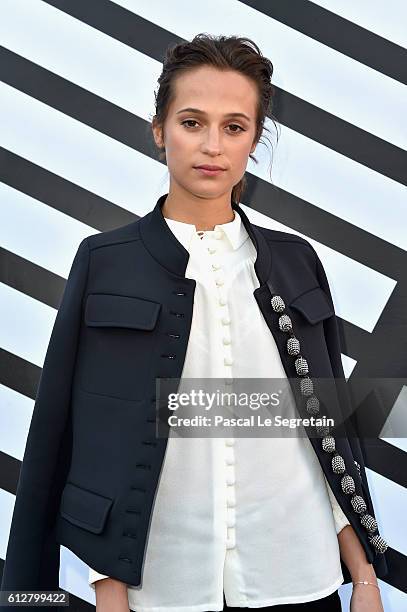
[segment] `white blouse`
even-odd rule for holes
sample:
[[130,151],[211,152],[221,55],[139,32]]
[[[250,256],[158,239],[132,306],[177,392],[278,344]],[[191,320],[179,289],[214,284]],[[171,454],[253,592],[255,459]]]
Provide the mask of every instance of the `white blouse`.
[[[216,437],[177,437],[170,428],[167,447],[151,520],[141,587],[128,585],[129,608],[138,612],[190,612],[223,611],[223,595],[229,607],[259,607],[312,601],[332,594],[343,582],[337,533],[349,522],[336,501],[308,437]],[[239,216],[235,213],[233,221],[215,226],[213,231],[197,232],[195,225],[165,218],[168,226],[190,254],[185,276],[196,280],[192,322],[182,378],[286,378],[277,346],[253,295],[259,283],[254,267],[256,250]],[[94,581],[108,577],[89,568],[89,584],[95,589]]]

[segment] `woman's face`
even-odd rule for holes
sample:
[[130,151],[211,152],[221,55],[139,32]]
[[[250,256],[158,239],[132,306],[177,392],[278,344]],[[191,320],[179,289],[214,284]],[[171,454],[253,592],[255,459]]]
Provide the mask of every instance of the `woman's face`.
[[[248,78],[233,70],[223,71],[207,66],[201,66],[178,76],[174,83],[175,96],[170,105],[164,128],[164,136],[159,128],[153,127],[154,139],[159,146],[164,144],[171,187],[177,187],[197,196],[205,198],[218,198],[223,195],[230,196],[233,186],[239,182],[245,172],[249,155],[255,149],[257,90],[255,84]],[[196,169],[196,165],[220,165],[224,170],[218,174],[208,175]]]

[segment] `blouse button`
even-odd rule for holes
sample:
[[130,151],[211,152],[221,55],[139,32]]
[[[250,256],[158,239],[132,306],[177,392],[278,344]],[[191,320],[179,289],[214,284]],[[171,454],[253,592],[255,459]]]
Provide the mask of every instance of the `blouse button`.
[[231,343],[231,339],[227,337],[223,337],[223,344],[226,345],[230,345]]
[[226,385],[230,385],[233,384],[234,380],[234,378],[232,377],[228,377],[224,379],[224,381]]
[[222,317],[221,321],[223,325],[229,325],[231,322],[230,318],[226,316]]
[[218,263],[212,263],[212,269],[215,271],[220,269],[221,267],[222,266]]
[[222,231],[220,230],[215,230],[214,235],[215,238],[217,239],[221,239],[222,237]]
[[235,498],[231,495],[228,495],[227,498],[227,507],[230,508],[234,508],[236,506],[236,502]]
[[236,522],[234,517],[232,516],[230,517],[228,517],[226,523],[227,521],[227,526],[228,528],[232,528],[235,527]]
[[233,465],[235,464],[235,460],[234,457],[230,456],[229,456],[227,457],[226,458],[226,464],[229,465]]
[[229,366],[233,365],[233,358],[228,357],[224,357],[224,365]]
[[208,247],[208,250],[210,254],[214,254],[216,252],[216,248],[212,247]]
[[221,306],[225,306],[227,303],[227,302],[226,298],[222,297],[219,298],[219,303]]
[[216,280],[216,284],[217,286],[221,286],[224,285],[224,280],[221,278],[217,278]]
[[225,438],[225,442],[226,446],[232,446],[236,443],[235,442],[234,438]]
[[226,481],[227,485],[234,485],[235,483],[235,478],[233,474],[228,474],[226,478]]

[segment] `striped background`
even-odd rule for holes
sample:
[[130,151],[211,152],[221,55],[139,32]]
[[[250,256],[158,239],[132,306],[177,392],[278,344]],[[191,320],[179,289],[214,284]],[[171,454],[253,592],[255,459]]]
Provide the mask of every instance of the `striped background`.
[[[189,2],[147,0],[2,0],[0,8],[0,318],[0,576],[5,554],[19,471],[41,369],[58,305],[75,251],[85,236],[122,225],[152,210],[159,195],[168,191],[168,172],[156,154],[149,124],[154,110],[154,93],[165,47],[173,41],[192,38],[198,32],[237,34],[253,38],[273,63],[277,96],[274,114],[280,123],[278,144],[272,122],[273,150],[261,144],[255,150],[259,163],[248,162],[249,186],[241,205],[254,223],[305,236],[318,251],[330,281],[343,339],[343,359],[346,375],[400,378],[399,385],[386,397],[385,414],[375,414],[379,434],[366,447],[367,472],[382,534],[389,544],[390,575],[380,582],[385,610],[401,612],[407,609],[407,441],[393,436],[407,423],[407,387],[405,381],[407,358],[407,262],[406,155],[407,63],[406,40],[407,6],[404,0],[361,0],[351,3],[336,0],[273,0],[267,1],[205,0],[199,17]],[[93,608],[94,594],[87,585],[87,567],[68,550],[62,547],[61,586],[71,592],[71,610]],[[349,601],[349,585],[340,588],[343,603]]]

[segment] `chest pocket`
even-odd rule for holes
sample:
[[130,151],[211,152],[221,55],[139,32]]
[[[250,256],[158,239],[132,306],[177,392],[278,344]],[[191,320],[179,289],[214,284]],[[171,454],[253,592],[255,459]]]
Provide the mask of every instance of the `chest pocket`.
[[316,287],[308,291],[293,299],[290,304],[290,308],[293,308],[300,313],[310,324],[314,325],[335,314],[333,309],[325,292],[320,287]]
[[288,307],[289,315],[292,319],[294,333],[299,338],[301,347],[301,355],[307,359],[311,378],[317,378],[317,377],[330,379],[332,376],[332,368],[325,334],[324,321],[336,315],[325,292],[319,286],[313,288],[297,297],[292,300]]
[[85,337],[80,358],[80,382],[82,389],[88,392],[115,397],[127,400],[140,400],[148,392],[154,347],[157,340],[157,323],[162,304],[141,297],[99,293],[88,294],[86,302],[84,316]]

